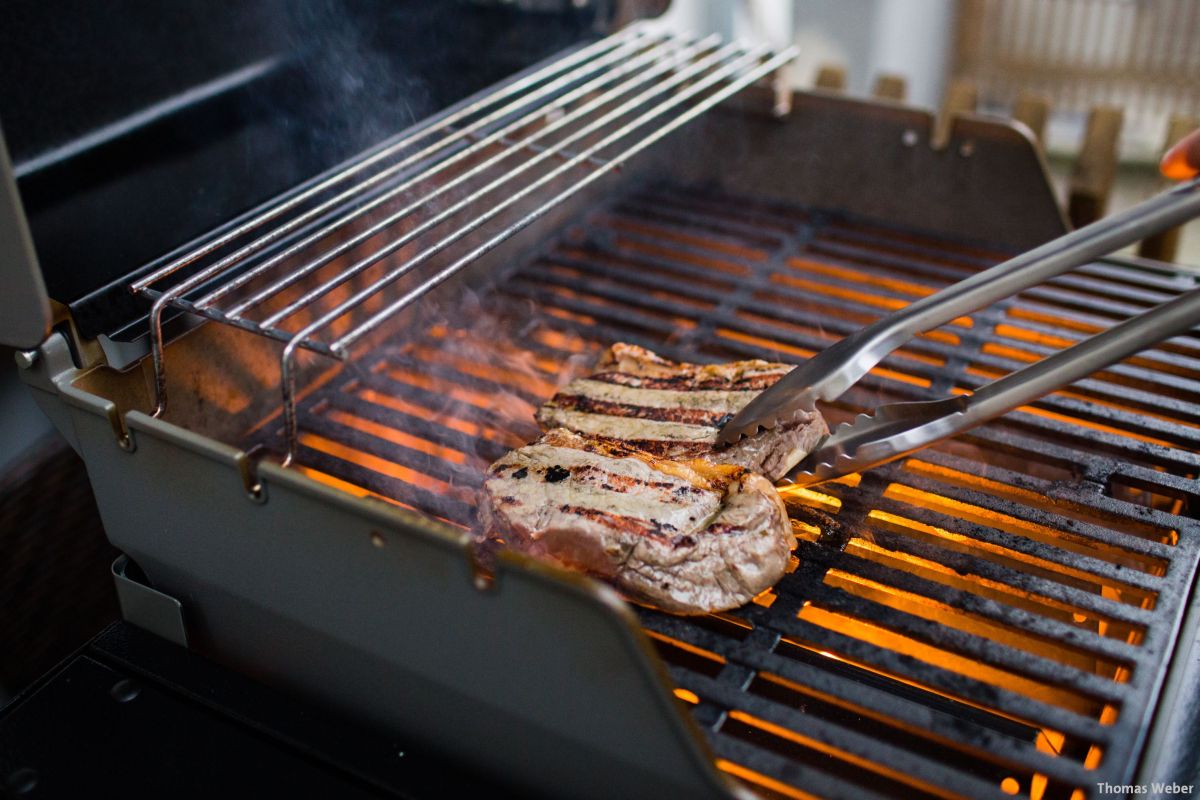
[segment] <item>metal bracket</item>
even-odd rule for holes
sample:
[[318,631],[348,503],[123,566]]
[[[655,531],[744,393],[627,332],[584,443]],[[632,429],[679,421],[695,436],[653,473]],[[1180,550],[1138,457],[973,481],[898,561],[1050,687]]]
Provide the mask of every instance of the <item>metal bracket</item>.
[[182,604],[178,600],[151,587],[131,574],[137,568],[127,556],[121,555],[113,563],[111,568],[122,616],[127,621],[178,645],[188,648],[188,638],[183,616]]

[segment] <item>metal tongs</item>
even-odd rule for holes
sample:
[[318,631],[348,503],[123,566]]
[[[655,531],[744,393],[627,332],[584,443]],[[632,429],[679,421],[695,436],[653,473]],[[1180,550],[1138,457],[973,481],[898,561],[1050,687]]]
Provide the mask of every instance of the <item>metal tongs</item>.
[[[815,410],[817,401],[835,401],[891,352],[918,335],[1026,289],[1108,253],[1200,215],[1200,178],[1173,188],[1122,213],[1083,227],[922,299],[841,340],[797,368],[752,401],[721,429],[718,442],[730,443],[765,428],[769,429],[800,410]],[[821,483],[879,466],[983,423],[1200,324],[1200,291],[1199,287],[1031,365],[981,387],[971,394],[937,400],[886,404],[836,428],[785,479],[804,486]]]

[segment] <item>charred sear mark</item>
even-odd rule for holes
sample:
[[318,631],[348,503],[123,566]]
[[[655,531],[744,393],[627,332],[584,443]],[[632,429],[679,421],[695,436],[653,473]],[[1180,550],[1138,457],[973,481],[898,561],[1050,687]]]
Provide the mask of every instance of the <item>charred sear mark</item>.
[[583,395],[559,394],[551,402],[560,408],[577,412],[610,416],[713,427],[717,427],[733,415],[705,409],[671,408],[659,408],[600,400]]
[[667,457],[676,460],[682,457],[692,457],[701,455],[711,449],[711,445],[703,441],[697,442],[672,440],[624,439],[593,434],[588,434],[589,442],[580,447],[583,451],[615,458],[635,457],[648,455],[660,457]]
[[568,478],[571,474],[570,470],[566,469],[559,465],[552,465],[546,472],[544,476],[544,480],[549,483],[556,483]]
[[711,445],[705,442],[689,442],[674,440],[631,439],[625,441],[632,447],[639,451],[655,456],[677,459],[681,457],[698,456],[702,455],[711,449]]
[[672,539],[672,545],[675,550],[683,547],[694,547],[697,543],[695,538],[690,535],[686,534],[681,536],[677,536]]
[[701,494],[703,490],[687,485],[680,486],[677,482],[668,480],[646,480],[628,475],[608,471],[592,465],[583,465],[573,469],[573,473],[576,478],[600,481],[601,488],[607,491],[623,493],[640,488],[647,488],[668,491],[673,495],[680,497],[691,494]]
[[580,449],[586,452],[602,455],[614,458],[621,458],[638,455],[638,450],[629,445],[626,441],[618,438],[590,435],[588,440]]
[[734,380],[721,377],[706,377],[699,374],[686,372],[668,377],[647,377],[618,372],[603,372],[588,376],[589,380],[637,388],[688,391],[707,390],[742,391],[762,391],[771,386],[791,370],[787,368],[776,372],[748,374]]
[[513,472],[511,475],[512,478],[517,479],[522,479],[528,476],[528,469],[525,467],[521,467]]
[[560,512],[585,518],[617,531],[660,540],[666,540],[660,524],[652,520],[629,516],[594,508],[590,508],[568,504],[562,504],[557,508]]

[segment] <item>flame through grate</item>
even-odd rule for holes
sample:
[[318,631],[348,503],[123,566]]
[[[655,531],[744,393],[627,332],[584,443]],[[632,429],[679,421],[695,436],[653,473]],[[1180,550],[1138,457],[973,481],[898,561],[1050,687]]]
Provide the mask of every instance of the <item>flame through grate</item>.
[[[832,485],[783,491],[797,537],[794,565],[778,586],[741,610],[695,619],[638,611],[678,687],[676,693],[709,735],[721,768],[768,796],[1083,798],[1100,781],[1128,784],[1162,680],[1200,545],[1194,478],[1200,471],[1200,338],[1184,335],[916,457]],[[1001,254],[795,208],[673,187],[627,195],[563,233],[468,310],[449,305],[425,335],[376,351],[299,404],[299,468],[328,483],[403,504],[462,526],[471,524],[473,493],[487,464],[537,434],[531,416],[570,367],[583,370],[600,348],[622,339],[686,360],[804,359],[858,327],[1001,259]],[[966,391],[1192,287],[1185,277],[1103,261],[913,340],[827,411],[832,423],[884,402]],[[479,328],[480,318],[497,319],[507,338]]]

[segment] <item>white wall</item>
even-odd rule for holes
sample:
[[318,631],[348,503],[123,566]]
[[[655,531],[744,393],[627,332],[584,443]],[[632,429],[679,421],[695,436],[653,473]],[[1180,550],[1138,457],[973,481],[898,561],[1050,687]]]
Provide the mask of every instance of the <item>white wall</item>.
[[776,45],[797,44],[802,51],[793,66],[793,78],[798,86],[811,86],[819,66],[832,63],[847,67],[851,93],[867,94],[878,71],[891,71],[908,78],[910,102],[935,107],[942,93],[951,50],[954,12],[954,0],[676,0],[657,24],[672,31],[705,34],[715,32],[731,38]]

